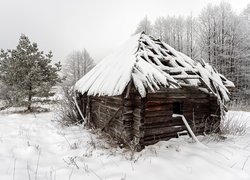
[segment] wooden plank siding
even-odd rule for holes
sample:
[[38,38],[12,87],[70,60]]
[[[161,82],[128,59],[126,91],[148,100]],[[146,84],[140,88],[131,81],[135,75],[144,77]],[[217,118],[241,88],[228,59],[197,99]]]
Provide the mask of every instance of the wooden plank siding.
[[187,129],[186,128],[183,122],[180,118],[172,118],[173,110],[173,102],[179,102],[183,103],[183,113],[191,127],[196,135],[203,134],[204,132],[208,133],[214,129],[218,132],[218,124],[220,121],[220,110],[218,105],[217,98],[203,92],[195,88],[188,88],[172,89],[170,88],[162,89],[156,92],[147,92],[146,98],[142,98],[133,85],[129,88],[127,87],[122,95],[109,97],[110,96],[103,96],[99,97],[95,96],[85,96],[87,95],[80,96],[85,102],[80,101],[81,108],[89,120],[91,124],[100,129],[104,130],[123,143],[128,144],[132,141],[138,145],[138,150],[142,149],[146,145],[153,144],[161,140],[167,140],[171,138],[177,137],[177,133]]
[[215,114],[219,116],[218,112],[217,97],[210,97],[210,95],[198,90],[194,88],[189,88],[173,89],[167,88],[169,89],[163,89],[155,93],[151,92],[147,94],[147,99],[145,107],[144,128],[144,145],[149,145],[157,142],[160,140],[167,140],[171,138],[177,137],[177,133],[187,129],[184,124],[180,118],[172,118],[173,110],[173,103],[178,102],[183,103],[183,113],[195,134],[198,135],[205,133],[203,132],[209,133],[209,131],[213,130],[212,124],[217,123],[216,127],[218,127],[218,123],[221,117],[217,116],[213,119],[210,114]]
[[124,126],[124,124],[122,120],[123,114],[122,110],[123,108],[123,97],[121,96],[115,96],[111,97],[105,96],[107,97],[100,96],[102,97],[93,96],[89,96],[89,101],[88,105],[90,106],[90,122],[94,127],[99,128],[109,133],[117,139],[123,139],[122,134]]

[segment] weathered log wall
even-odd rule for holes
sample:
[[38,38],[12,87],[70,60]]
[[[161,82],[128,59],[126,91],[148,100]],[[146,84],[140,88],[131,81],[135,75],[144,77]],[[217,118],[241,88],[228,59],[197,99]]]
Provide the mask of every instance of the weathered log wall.
[[[172,118],[173,110],[173,103],[178,102],[183,103],[183,113],[191,127],[196,135],[203,134],[204,132],[208,133],[212,131],[219,131],[220,111],[216,98],[194,88],[168,89],[163,89],[155,93],[151,92],[148,92],[146,97],[142,98],[136,90],[134,86],[130,85],[121,96],[103,97],[87,96],[87,103],[81,103],[81,107],[86,116],[87,115],[90,122],[96,127],[106,131],[116,138],[122,140],[122,142],[128,144],[132,140],[138,145],[139,149],[145,147],[143,146],[153,144],[161,140],[167,140],[174,137],[177,137],[177,133],[187,129],[186,128],[181,118]],[[86,102],[86,95],[81,97]]]
[[138,150],[139,149],[143,149],[144,147],[144,139],[145,131],[144,127],[145,127],[144,123],[145,111],[145,106],[146,98],[140,98],[142,97],[138,94],[140,93],[136,93],[134,97],[134,103],[133,120],[134,121],[133,128],[133,139],[137,145]]
[[89,119],[90,123],[96,127],[108,132],[116,138],[121,140],[124,127],[123,120],[123,100],[122,96],[102,97],[89,96],[89,100],[88,104],[90,108],[89,115],[90,113]]
[[215,97],[210,97],[209,101],[210,105],[209,107],[210,109],[210,116],[208,124],[209,129],[207,129],[205,130],[209,132],[211,131],[216,133],[220,132],[220,128],[219,127],[221,119],[221,111],[218,101],[219,100]]
[[[152,144],[161,140],[167,140],[174,137],[177,137],[177,133],[187,129],[184,124],[180,118],[172,118],[173,110],[173,103],[178,102],[183,103],[183,114],[186,118],[191,127],[196,135],[201,134],[204,132],[208,132],[212,130],[212,123],[219,122],[218,112],[214,110],[218,111],[218,107],[217,103],[216,98],[212,98],[208,95],[196,89],[192,88],[183,88],[181,89],[167,89],[159,91],[156,93],[149,92],[146,99],[144,123],[145,127],[144,136],[144,144],[147,145]],[[216,119],[211,119],[211,111],[216,115]]]

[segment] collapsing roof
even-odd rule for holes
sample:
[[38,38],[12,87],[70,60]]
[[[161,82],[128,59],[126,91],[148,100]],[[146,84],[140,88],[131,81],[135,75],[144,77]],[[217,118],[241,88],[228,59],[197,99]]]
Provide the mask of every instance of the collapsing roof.
[[159,40],[147,35],[144,33],[140,33],[133,36],[118,49],[114,52],[105,58],[75,84],[75,90],[82,93],[87,92],[88,95],[110,96],[121,95],[128,84],[132,80],[135,86],[142,97],[146,97],[146,89],[149,89],[154,92],[162,87],[179,88],[189,86],[196,87],[207,93],[212,93],[224,102],[229,101],[229,92],[227,87],[234,87],[234,84],[216,71],[212,66],[202,60],[199,62],[193,60],[182,53],[177,51],[165,43]]

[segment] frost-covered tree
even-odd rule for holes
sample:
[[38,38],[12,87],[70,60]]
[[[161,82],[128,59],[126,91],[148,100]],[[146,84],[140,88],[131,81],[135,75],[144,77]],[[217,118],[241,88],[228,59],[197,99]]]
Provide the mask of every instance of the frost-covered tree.
[[250,4],[248,4],[246,8],[243,11],[240,16],[242,21],[241,28],[243,35],[244,33],[243,39],[240,44],[242,45],[243,51],[243,55],[244,59],[242,67],[242,79],[244,80],[242,84],[243,86],[243,92],[246,96],[245,95],[244,99],[248,99],[248,102],[246,103],[250,104]]
[[246,22],[248,33],[250,33],[250,4],[248,4],[246,8],[245,8],[241,14],[242,17],[245,22]]
[[58,115],[59,121],[65,125],[68,125],[78,123],[82,123],[82,119],[79,119],[80,116],[76,106],[75,105],[75,99],[74,101],[75,92],[73,88],[72,87],[79,79],[92,69],[95,65],[95,63],[86,49],[82,50],[84,51],[74,51],[67,56],[66,60],[63,64],[63,73],[66,78],[64,82],[61,85],[62,90],[63,94],[62,93],[63,97],[59,104],[58,109],[57,109],[59,113]]
[[139,23],[136,30],[134,34],[136,34],[142,32],[142,31],[148,34],[151,34],[153,28],[150,21],[147,17],[146,15]]
[[74,84],[83,76],[95,66],[95,63],[86,49],[82,50],[84,51],[75,51],[69,54],[67,57],[63,70],[63,72],[66,77],[66,84],[71,86],[72,85]]
[[[152,26],[150,33],[150,34],[159,39],[165,42],[177,50],[183,52],[192,58],[196,58],[198,54],[197,49],[197,42],[196,44],[197,36],[197,20],[191,15],[187,17],[178,16],[178,17],[173,16],[161,17],[157,18]],[[143,29],[140,27],[143,27],[140,22],[137,28],[138,29]],[[145,23],[145,20],[140,21]]]
[[16,49],[8,50],[7,51],[1,50],[0,57],[0,78],[3,83],[7,88],[6,95],[9,99],[11,103],[19,103],[21,102],[26,104],[28,110],[31,110],[32,98],[35,96],[44,97],[48,97],[54,95],[51,92],[51,88],[56,85],[56,83],[61,81],[58,74],[61,68],[60,62],[53,65],[51,63],[52,59],[52,52],[45,54],[38,49],[37,43],[31,43],[27,36],[22,34],[17,45]]
[[219,72],[223,74],[235,83],[236,88],[235,88],[233,93],[234,99],[240,100],[245,98],[247,87],[247,69],[249,69],[248,61],[249,57],[249,52],[247,47],[249,34],[245,25],[241,17],[234,12],[230,4],[222,1],[219,5],[209,5],[204,8],[201,13],[199,19],[199,43],[201,58],[205,59],[215,67],[216,67]]
[[185,33],[184,40],[184,53],[186,54],[193,59],[197,59],[196,58],[198,54],[197,42],[196,44],[196,42],[198,37],[197,34],[197,30],[198,24],[196,18],[193,17],[192,14],[186,18],[184,22],[185,24],[184,35]]
[[160,17],[156,19],[154,24],[153,27],[153,34],[161,40],[164,40],[166,36],[165,27],[166,27],[165,25],[166,19],[164,17]]

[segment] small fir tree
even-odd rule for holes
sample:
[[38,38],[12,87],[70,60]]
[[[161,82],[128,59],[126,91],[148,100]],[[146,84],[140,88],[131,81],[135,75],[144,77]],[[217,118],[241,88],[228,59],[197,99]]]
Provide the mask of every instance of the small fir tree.
[[1,50],[0,55],[0,79],[8,88],[8,96],[12,103],[15,102],[17,103],[24,102],[28,110],[30,110],[32,102],[32,97],[36,96],[43,97],[48,97],[54,95],[50,91],[52,87],[56,85],[56,83],[61,81],[61,80],[58,74],[61,68],[60,62],[53,65],[51,64],[52,52],[45,54],[39,50],[37,44],[29,41],[28,37],[23,34],[20,37],[19,42],[16,49],[8,50],[7,51]]

